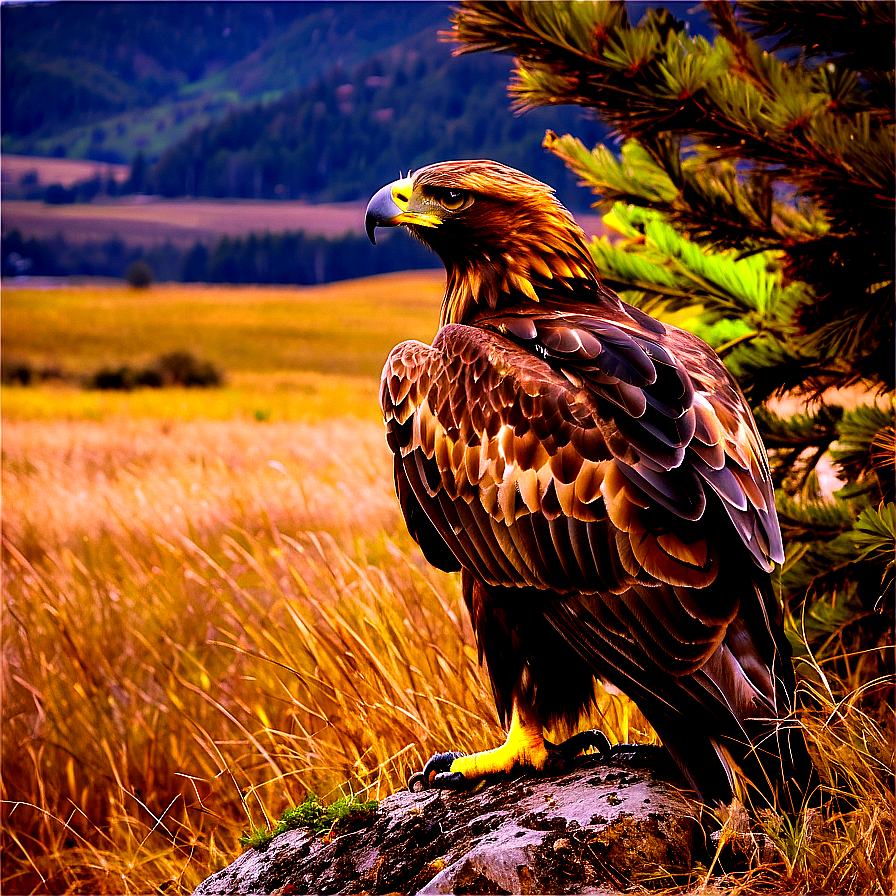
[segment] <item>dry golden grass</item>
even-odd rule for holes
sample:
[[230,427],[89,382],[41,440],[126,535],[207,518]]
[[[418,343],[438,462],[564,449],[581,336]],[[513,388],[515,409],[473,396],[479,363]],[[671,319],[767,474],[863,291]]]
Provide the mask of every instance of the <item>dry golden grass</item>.
[[[352,793],[379,799],[395,789],[433,752],[451,747],[469,750],[492,745],[501,737],[455,579],[431,570],[405,532],[393,494],[390,462],[375,411],[367,341],[385,341],[404,316],[423,330],[425,310],[400,305],[413,294],[413,280],[384,279],[294,297],[273,291],[155,292],[155,314],[143,297],[71,292],[33,300],[32,312],[50,320],[51,332],[29,332],[26,301],[10,309],[4,294],[4,343],[17,332],[34,353],[66,351],[74,369],[85,366],[95,348],[114,358],[134,320],[142,321],[148,348],[215,310],[224,333],[197,333],[206,356],[247,327],[262,347],[232,343],[233,391],[131,393],[112,397],[57,389],[3,390],[2,892],[183,893],[237,856],[239,834],[267,822],[314,791],[326,798]],[[863,682],[858,659],[837,682],[824,665],[810,676],[813,708],[803,719],[825,780],[844,797],[789,831],[772,817],[764,821],[776,846],[735,875],[711,864],[685,883],[655,882],[661,892],[893,893],[893,705],[882,698],[893,682]],[[384,308],[365,333],[358,377],[346,379],[326,352],[324,307],[346,299],[339,312],[360,320],[378,300]],[[614,740],[644,739],[650,731],[629,702],[606,698],[599,723]],[[298,310],[308,325],[298,355],[309,363],[283,372],[282,322]],[[86,340],[67,349],[64,336],[77,323]],[[360,395],[360,417],[341,416]],[[283,397],[307,388],[310,393],[297,404]],[[252,408],[272,409],[257,423]]]
[[[351,420],[273,425],[242,421],[123,420],[20,422],[4,426],[3,835],[4,892],[186,892],[237,855],[239,833],[269,821],[313,791],[330,798],[350,792],[379,799],[395,789],[436,749],[479,749],[501,738],[454,579],[431,571],[404,534],[392,494],[388,458],[378,424]],[[698,870],[684,892],[888,893],[892,878],[892,734],[857,692],[815,685],[818,710],[807,717],[807,731],[822,757],[823,776],[859,801],[790,833],[767,822],[781,849],[738,875]],[[602,724],[614,739],[644,738],[647,727],[627,702],[607,700]]]
[[3,417],[9,422],[32,421],[86,420],[95,422],[134,419],[165,421],[218,420],[247,420],[281,422],[295,420],[316,421],[344,416],[379,422],[381,418],[378,396],[378,381],[368,376],[342,376],[299,371],[283,371],[270,374],[240,373],[229,375],[223,388],[209,389],[173,387],[162,390],[146,388],[129,391],[102,391],[81,389],[71,385],[56,385],[44,388],[9,386],[2,389]]
[[390,462],[380,424],[343,417],[317,424],[202,420],[170,421],[123,417],[106,421],[6,422],[3,431],[4,536],[29,558],[38,560],[47,550],[79,550],[82,545],[133,538],[152,540],[157,533],[169,539],[199,533],[218,533],[250,519],[266,520],[275,527],[336,531],[349,525],[358,532],[397,527],[398,509],[392,494]]
[[[236,836],[303,798],[309,787],[327,795],[341,785],[384,796],[436,741],[467,744],[493,725],[455,593],[444,596],[419,558],[409,559],[389,535],[397,522],[381,431],[374,425],[339,420],[317,426],[198,421],[178,424],[121,420],[111,425],[86,422],[18,423],[4,428],[4,822],[4,892],[147,892],[167,883],[184,892],[237,853]],[[442,687],[448,677],[458,676],[455,689]],[[427,731],[426,715],[442,728]]]
[[[380,424],[340,419],[318,424],[120,419],[105,421],[14,422],[4,426],[4,736],[3,817],[5,892],[146,892],[165,885],[183,893],[237,855],[240,832],[265,823],[313,790],[325,796],[350,791],[380,798],[397,788],[436,749],[482,749],[501,737],[454,580],[430,570],[401,528]],[[624,737],[644,735],[644,725],[627,704],[608,704],[606,724]]]

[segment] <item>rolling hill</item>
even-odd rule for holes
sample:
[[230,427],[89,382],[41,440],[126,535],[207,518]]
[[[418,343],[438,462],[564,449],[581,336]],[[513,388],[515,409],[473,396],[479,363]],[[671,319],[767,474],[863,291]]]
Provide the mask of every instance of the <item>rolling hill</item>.
[[151,159],[186,135],[242,104],[271,99],[308,84],[333,67],[351,68],[424,28],[433,31],[447,23],[446,3],[363,3],[358,3],[214,2],[81,2],[5,5],[0,10],[2,61],[2,151],[46,156],[59,155],[128,164],[139,150]]

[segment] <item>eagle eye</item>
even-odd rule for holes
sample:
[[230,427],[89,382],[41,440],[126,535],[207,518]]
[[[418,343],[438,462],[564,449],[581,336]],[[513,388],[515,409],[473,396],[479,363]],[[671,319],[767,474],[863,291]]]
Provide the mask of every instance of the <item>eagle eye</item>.
[[469,194],[463,191],[455,190],[445,190],[440,193],[438,199],[443,208],[449,211],[458,211],[468,203]]

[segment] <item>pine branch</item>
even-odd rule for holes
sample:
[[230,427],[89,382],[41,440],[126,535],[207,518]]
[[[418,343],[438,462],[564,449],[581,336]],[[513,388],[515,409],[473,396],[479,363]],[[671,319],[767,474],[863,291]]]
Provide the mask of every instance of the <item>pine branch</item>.
[[801,353],[792,340],[775,339],[771,334],[764,334],[762,338],[737,346],[725,356],[725,364],[740,385],[754,411],[770,397],[791,392],[816,396],[843,380],[849,369],[832,359],[823,360]]
[[878,508],[865,507],[862,511],[855,525],[850,537],[858,553],[858,560],[871,563],[883,568],[881,583],[887,591],[892,584],[894,569],[894,556],[896,556],[896,504],[889,503]]
[[756,409],[754,416],[766,447],[770,449],[793,448],[798,447],[801,451],[808,447],[821,447],[826,448],[837,439],[840,433],[840,424],[843,417],[843,409],[839,406],[822,404],[815,413],[795,414],[786,418],[779,415],[766,407]]
[[764,333],[786,335],[789,320],[800,303],[808,300],[802,284],[786,285],[779,267],[770,255],[737,256],[734,252],[718,252],[703,248],[680,233],[666,221],[664,215],[651,209],[617,203],[604,221],[630,238],[630,243],[617,247],[605,239],[595,242],[592,248],[599,271],[623,288],[648,291],[652,288],[669,299],[671,310],[700,303],[709,322],[726,317],[744,317],[749,325]]
[[892,476],[894,439],[893,414],[878,406],[869,404],[846,411],[838,428],[838,448],[832,452],[833,460],[851,482],[862,483],[870,478],[878,490],[878,498],[884,497],[883,489],[892,485]]
[[850,508],[842,501],[807,502],[799,501],[779,490],[776,494],[776,504],[780,525],[788,540],[803,541],[830,540],[852,529],[854,518]]
[[[834,111],[815,72],[798,65],[789,65],[763,51],[731,21],[726,33],[735,43],[720,37],[712,47],[701,38],[691,39],[665,10],[649,10],[637,27],[629,27],[623,15],[603,9],[606,4],[563,3],[466,2],[454,16],[454,39],[474,49],[506,49],[518,55],[518,69],[511,89],[519,107],[568,103],[589,106],[627,137],[641,138],[655,132],[689,136],[705,142],[719,158],[738,158],[782,168],[779,175],[819,203],[849,187],[853,193],[852,201],[892,210],[894,190],[892,167],[894,144],[892,129],[875,126],[866,112],[851,116]],[[728,9],[728,4],[719,0],[712,9]]]
[[893,64],[894,5],[890,2],[870,2],[858,0],[849,3],[814,1],[810,15],[806,15],[804,0],[777,0],[773,4],[763,0],[740,0],[737,7],[740,22],[755,38],[778,37],[775,49],[790,47],[804,48],[808,56],[839,56],[839,61],[859,71],[890,69]]
[[755,171],[747,177],[741,176],[732,162],[708,163],[697,155],[682,161],[679,140],[658,136],[643,144],[635,140],[625,141],[619,160],[603,145],[590,151],[578,140],[570,135],[559,137],[549,130],[542,145],[559,156],[599,198],[596,208],[608,209],[616,201],[662,210],[670,223],[687,234],[694,241],[723,248],[739,248],[742,252],[780,249],[816,238],[828,230],[825,221],[810,208],[774,201],[772,180],[763,172]]

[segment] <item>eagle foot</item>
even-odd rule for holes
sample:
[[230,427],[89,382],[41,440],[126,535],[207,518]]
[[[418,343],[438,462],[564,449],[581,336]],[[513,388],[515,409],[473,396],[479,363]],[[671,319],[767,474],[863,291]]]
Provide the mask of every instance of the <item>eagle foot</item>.
[[450,767],[454,760],[467,754],[459,752],[446,752],[432,755],[425,765],[421,772],[414,773],[409,777],[407,787],[412,792],[418,792],[429,789],[439,789],[462,790],[478,783],[466,778],[463,774],[450,772]]
[[599,751],[602,759],[606,760],[612,750],[611,744],[605,734],[596,728],[577,733],[558,745],[554,745],[546,741],[545,745],[551,758],[557,757],[562,764],[559,773],[567,771],[578,757],[587,749],[592,748]]
[[[558,745],[544,740],[543,762],[536,770],[521,763],[514,768],[508,767],[491,771],[487,777],[493,779],[520,771],[549,776],[561,775],[571,770],[584,752],[589,749],[597,749],[600,753],[602,760],[606,760],[613,750],[606,735],[597,729],[580,732]],[[407,786],[410,791],[417,792],[430,789],[465,790],[475,787],[482,782],[482,778],[468,777],[459,771],[452,772],[451,767],[455,760],[467,755],[459,752],[446,752],[433,755],[427,762],[422,770],[409,777]]]

